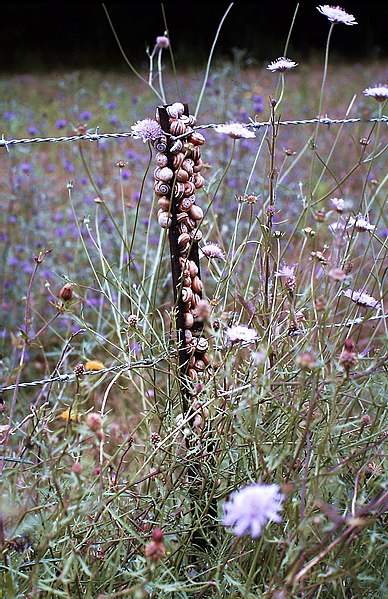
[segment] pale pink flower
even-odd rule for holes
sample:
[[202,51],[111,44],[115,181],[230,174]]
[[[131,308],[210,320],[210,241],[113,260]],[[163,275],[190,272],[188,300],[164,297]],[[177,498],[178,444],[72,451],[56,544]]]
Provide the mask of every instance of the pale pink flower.
[[231,343],[242,342],[251,342],[255,341],[258,337],[256,332],[254,329],[250,328],[246,325],[234,325],[226,329],[225,333]]
[[299,64],[286,57],[280,57],[270,63],[267,67],[267,69],[272,71],[273,72],[283,72],[290,69],[295,68]]
[[388,99],[388,85],[381,84],[375,85],[377,86],[366,88],[364,91],[364,95],[372,97],[378,101],[383,102]]
[[156,44],[161,48],[165,49],[169,47],[169,38],[165,35],[161,36],[158,36],[156,39]]
[[218,133],[224,134],[234,139],[247,138],[255,138],[255,133],[251,131],[245,126],[240,123],[229,123],[227,124],[221,124],[214,127],[214,130]]
[[329,5],[321,5],[317,7],[319,12],[328,18],[328,20],[336,24],[341,23],[347,25],[352,25],[357,24],[354,16],[346,12],[345,10],[338,6],[334,7]]
[[332,198],[330,201],[333,207],[338,213],[342,213],[344,209],[345,205],[345,203],[343,199],[341,198]]
[[209,258],[214,258],[224,260],[225,258],[223,250],[215,243],[213,243],[209,242],[200,248],[204,256],[205,256]]
[[248,532],[252,538],[260,537],[263,526],[272,521],[275,522],[281,522],[282,518],[279,513],[282,508],[282,504],[285,498],[277,484],[265,484],[258,483],[252,484],[232,493],[229,501],[224,502],[224,515],[221,522],[225,526],[234,526],[232,531],[235,536],[241,536]]
[[364,307],[369,307],[379,309],[379,302],[371,296],[364,292],[360,290],[355,291],[355,290],[348,289],[342,292],[344,296],[350,299],[358,305]]
[[151,119],[145,119],[136,122],[131,128],[134,134],[133,137],[136,139],[141,139],[145,143],[148,141],[153,141],[157,139],[163,135],[163,132],[161,128],[159,123],[155,120]]
[[284,287],[288,290],[292,295],[295,289],[295,284],[296,280],[295,273],[296,264],[290,267],[284,261],[280,269],[274,273],[274,276],[279,277],[284,277]]
[[357,232],[374,231],[375,227],[375,225],[370,224],[367,219],[363,217],[363,215],[359,213],[356,217],[350,217],[348,223],[348,227],[354,227]]

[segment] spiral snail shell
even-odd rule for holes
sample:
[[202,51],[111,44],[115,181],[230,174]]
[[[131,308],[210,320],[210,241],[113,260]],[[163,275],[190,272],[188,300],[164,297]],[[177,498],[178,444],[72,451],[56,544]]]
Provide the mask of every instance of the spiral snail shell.
[[170,207],[170,199],[165,196],[163,196],[158,199],[158,207],[163,210],[166,211],[168,211]]
[[200,159],[196,161],[194,166],[193,169],[194,173],[199,173],[202,169],[204,165],[202,159]]
[[181,297],[183,302],[186,303],[190,303],[193,295],[193,293],[190,287],[183,287],[181,293]]
[[158,152],[163,153],[166,151],[167,147],[167,138],[166,136],[162,136],[158,138],[153,142],[154,147],[157,151]]
[[156,163],[158,167],[162,168],[168,165],[168,159],[166,155],[160,152],[158,152],[156,156]]
[[188,174],[190,176],[192,175],[194,171],[193,170],[194,164],[195,164],[193,160],[189,158],[185,158],[187,159],[184,159],[181,166]]
[[190,237],[188,233],[182,233],[178,238],[178,245],[182,247],[186,245],[186,244],[190,242]]
[[177,182],[175,185],[174,189],[174,193],[176,197],[176,198],[180,199],[184,197],[185,193],[185,184],[181,182]]
[[187,197],[192,196],[195,190],[195,186],[193,182],[189,181],[188,180],[185,184],[184,182],[184,195]]
[[170,186],[166,183],[162,181],[156,181],[154,184],[154,190],[157,195],[161,196],[165,196],[169,194],[170,192]]
[[180,120],[172,120],[170,124],[170,133],[175,136],[177,136],[181,135],[185,133],[187,128],[184,122]]
[[170,213],[162,211],[158,216],[158,221],[159,225],[163,228],[169,228],[171,225],[171,218]]
[[190,135],[189,140],[189,142],[195,145],[202,145],[204,144],[206,140],[204,136],[200,133],[196,131],[195,131]]
[[184,105],[180,102],[175,102],[166,108],[166,110],[168,114],[171,118],[176,118],[176,119],[183,115],[184,111]]
[[198,276],[194,276],[192,279],[191,283],[191,287],[193,292],[199,294],[201,293],[203,288],[203,284],[201,280]]
[[159,172],[155,173],[155,178],[166,183],[170,181],[173,177],[174,175],[173,171],[169,168],[168,167],[164,167],[159,169],[154,169]]
[[192,199],[189,197],[182,199],[178,206],[179,210],[184,212],[189,211],[193,203]]
[[204,180],[203,176],[198,173],[196,173],[193,177],[193,182],[195,186],[196,189],[198,189],[202,188],[204,184]]
[[176,180],[180,182],[186,183],[189,179],[189,174],[186,169],[185,171],[183,168],[179,168],[176,173]]
[[199,353],[204,353],[208,350],[209,346],[209,344],[208,340],[204,337],[199,337],[197,342],[196,351]]
[[199,221],[202,220],[204,215],[201,207],[193,203],[189,210],[189,216],[195,220],[195,221]]
[[171,145],[170,152],[173,154],[177,154],[181,152],[184,146],[183,147],[183,143],[181,140],[177,140]]
[[194,323],[194,318],[191,312],[185,312],[183,315],[184,324],[185,328],[190,329],[191,329]]

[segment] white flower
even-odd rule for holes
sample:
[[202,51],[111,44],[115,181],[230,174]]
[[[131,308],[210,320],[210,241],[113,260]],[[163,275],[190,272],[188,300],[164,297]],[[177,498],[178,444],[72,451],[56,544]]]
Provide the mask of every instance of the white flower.
[[141,139],[145,143],[148,141],[153,141],[157,139],[163,135],[163,132],[158,122],[152,119],[145,119],[136,122],[131,128],[134,134],[133,137],[136,139]]
[[272,71],[273,72],[280,71],[278,72],[283,72],[290,69],[295,68],[299,64],[286,57],[279,57],[268,65],[267,69]]
[[282,507],[285,496],[280,493],[279,485],[275,484],[268,485],[257,483],[248,486],[232,493],[229,501],[225,502],[224,507],[225,514],[222,520],[223,526],[233,526],[233,535],[240,536],[248,532],[253,539],[260,536],[263,527],[270,521],[277,522],[281,522],[282,519],[279,513]]
[[221,259],[223,260],[225,259],[223,250],[215,243],[213,243],[209,242],[200,248],[204,256],[211,258]]
[[379,302],[369,295],[365,293],[360,290],[356,291],[354,290],[348,289],[343,291],[343,295],[348,298],[355,302],[357,305],[365,307],[371,307],[379,310]]
[[377,100],[377,101],[382,102],[388,99],[388,85],[378,84],[377,86],[366,88],[364,91],[364,95],[372,97]]
[[338,6],[337,7],[326,5],[321,5],[316,8],[332,22],[337,24],[340,23],[347,25],[353,25],[358,23],[355,20],[354,16],[348,13],[343,9]]
[[348,223],[348,227],[354,227],[357,232],[373,231],[375,229],[375,225],[370,224],[362,215],[363,214],[358,214],[357,217],[350,217]]
[[346,228],[346,225],[342,222],[335,222],[328,225],[329,230],[334,234],[342,234]]
[[226,335],[230,341],[230,342],[235,343],[240,341],[251,342],[255,341],[257,338],[257,334],[255,330],[250,328],[246,325],[233,325],[235,326],[228,327],[225,332]]
[[295,279],[295,275],[294,272],[295,272],[296,264],[295,264],[291,267],[287,265],[284,261],[280,269],[273,274],[276,276],[290,278],[291,278]]
[[345,205],[345,203],[343,199],[341,198],[333,198],[329,201],[332,203],[333,207],[338,213],[342,213],[344,209]]
[[255,133],[246,128],[247,127],[239,123],[230,123],[228,124],[221,124],[214,127],[214,130],[218,133],[224,134],[234,139],[247,138],[255,138]]

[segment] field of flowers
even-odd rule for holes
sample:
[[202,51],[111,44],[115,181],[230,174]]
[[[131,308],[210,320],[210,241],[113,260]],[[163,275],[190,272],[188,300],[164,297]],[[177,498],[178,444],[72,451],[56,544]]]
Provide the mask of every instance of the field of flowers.
[[[141,80],[132,73],[84,71],[0,76],[0,110],[3,139],[79,137],[73,141],[2,144],[0,150],[1,197],[0,364],[3,391],[0,398],[1,488],[0,520],[1,598],[219,597],[282,599],[291,598],[384,597],[387,592],[384,516],[388,504],[385,478],[387,321],[385,317],[388,221],[386,207],[386,122],[381,121],[387,98],[386,63],[331,64],[328,52],[322,62],[299,64],[281,56],[256,65],[237,51],[233,62],[213,62],[209,71],[173,70],[168,58],[168,38],[161,35],[149,60],[155,71]],[[204,179],[195,186],[197,256],[182,267],[183,288],[198,300],[183,326],[188,359],[179,364],[179,301],[174,302],[170,233],[171,199],[156,191],[164,154],[156,148],[159,138],[158,105],[178,106],[187,102],[195,133],[182,141],[182,160],[189,158]],[[87,140],[83,135],[132,131],[132,136]],[[318,116],[355,122],[324,124],[310,121]],[[171,112],[171,121],[184,121],[183,107]]]

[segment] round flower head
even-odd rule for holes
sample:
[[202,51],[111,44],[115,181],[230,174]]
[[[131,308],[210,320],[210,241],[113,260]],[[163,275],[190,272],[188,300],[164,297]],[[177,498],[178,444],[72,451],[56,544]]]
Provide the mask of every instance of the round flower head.
[[136,139],[141,139],[145,143],[148,141],[153,141],[157,139],[163,135],[163,132],[158,122],[152,119],[145,119],[136,122],[131,128],[134,134],[133,137]]
[[378,84],[377,86],[366,88],[364,91],[364,95],[372,97],[378,101],[379,102],[383,102],[388,99],[388,85]]
[[224,260],[225,259],[223,250],[215,243],[213,243],[209,242],[200,248],[202,252],[203,255],[209,258],[212,258]]
[[214,127],[214,130],[218,133],[224,134],[234,139],[247,138],[255,138],[255,133],[249,130],[243,125],[239,123],[230,123],[228,124],[221,124]]
[[224,507],[225,514],[222,520],[223,526],[233,526],[233,535],[240,536],[248,532],[253,539],[260,536],[263,526],[271,521],[280,522],[282,519],[279,513],[282,507],[282,503],[285,497],[280,492],[278,485],[274,484],[269,485],[257,483],[248,486],[238,491],[232,493],[229,501],[225,502]]
[[169,40],[167,36],[165,35],[161,36],[158,36],[156,39],[156,43],[160,48],[164,48],[165,49],[169,47]]
[[375,227],[375,225],[370,224],[366,218],[364,218],[362,214],[359,214],[355,217],[350,217],[349,221],[348,222],[348,227],[354,227],[357,232],[374,231]]
[[326,5],[321,5],[316,8],[332,22],[336,24],[341,23],[347,25],[353,25],[358,23],[355,20],[354,16],[348,13],[343,9],[338,6],[337,7]]
[[272,71],[273,72],[283,72],[290,69],[295,68],[299,64],[286,57],[279,57],[268,65],[267,69]]

